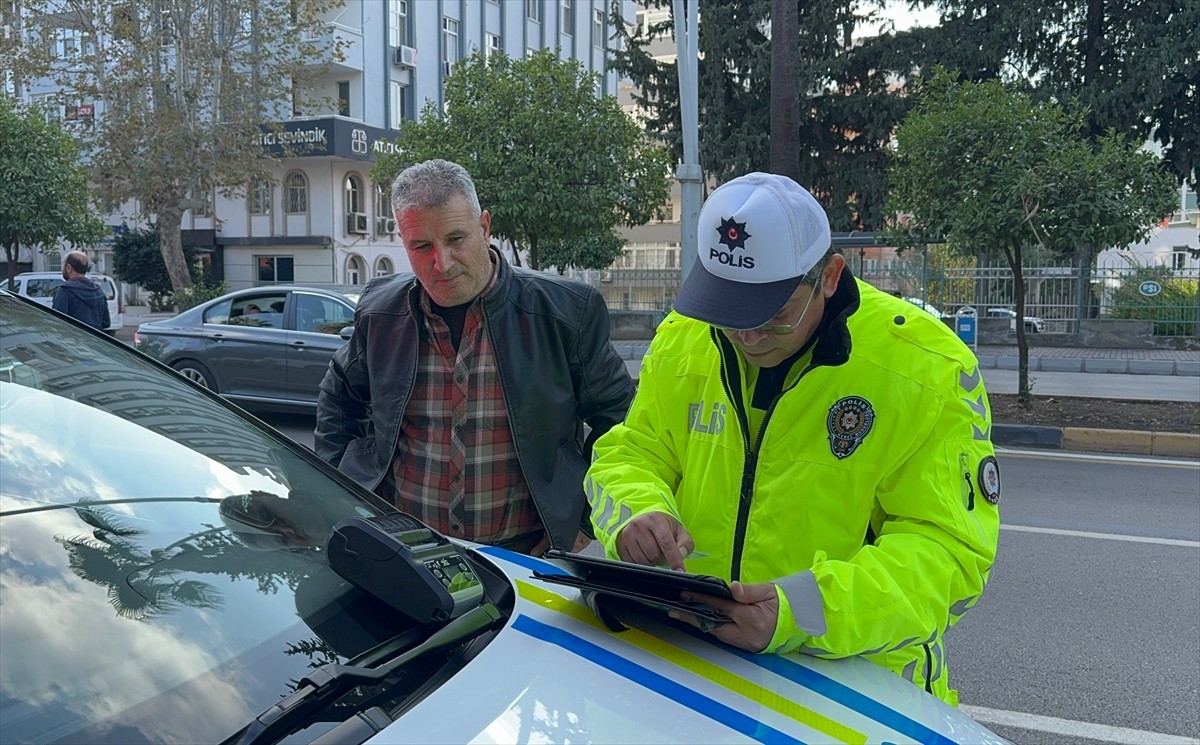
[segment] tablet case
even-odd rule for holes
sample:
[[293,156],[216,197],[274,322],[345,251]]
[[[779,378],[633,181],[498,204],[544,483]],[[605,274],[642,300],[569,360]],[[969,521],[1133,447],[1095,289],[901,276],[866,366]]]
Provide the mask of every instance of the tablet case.
[[733,599],[728,584],[722,579],[706,575],[698,575],[566,552],[559,549],[551,549],[543,557],[561,562],[571,574],[550,574],[535,571],[533,576],[542,581],[575,587],[581,590],[586,601],[609,628],[616,631],[624,630],[626,626],[617,619],[628,609],[648,608],[664,613],[673,610],[692,616],[703,630],[707,631],[730,620],[703,603],[682,601],[680,593],[689,592]]

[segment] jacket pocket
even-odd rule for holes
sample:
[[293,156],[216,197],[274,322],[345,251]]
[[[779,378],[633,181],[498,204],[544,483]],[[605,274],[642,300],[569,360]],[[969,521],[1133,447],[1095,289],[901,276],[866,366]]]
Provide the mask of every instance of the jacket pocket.
[[374,489],[383,474],[378,462],[376,441],[374,436],[367,436],[355,439],[348,444],[340,462],[338,468],[343,473],[369,489]]

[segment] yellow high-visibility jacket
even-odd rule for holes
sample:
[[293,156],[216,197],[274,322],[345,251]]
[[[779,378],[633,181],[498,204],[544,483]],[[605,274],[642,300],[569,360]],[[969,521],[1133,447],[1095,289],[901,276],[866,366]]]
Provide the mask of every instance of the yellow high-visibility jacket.
[[655,510],[676,516],[694,537],[696,552],[708,555],[686,560],[688,571],[748,582],[775,582],[781,606],[776,634],[765,651],[799,651],[823,657],[866,656],[954,705],[958,697],[948,684],[941,636],[980,598],[998,546],[1000,479],[990,438],[991,414],[976,358],[943,322],[917,307],[854,279],[845,270],[813,348],[798,361],[761,421],[761,434],[751,433],[746,363],[719,331],[706,324],[671,313],[660,326],[642,364],[638,391],[626,418],[597,441],[585,484],[596,534],[610,557],[616,557],[616,535],[635,517]]

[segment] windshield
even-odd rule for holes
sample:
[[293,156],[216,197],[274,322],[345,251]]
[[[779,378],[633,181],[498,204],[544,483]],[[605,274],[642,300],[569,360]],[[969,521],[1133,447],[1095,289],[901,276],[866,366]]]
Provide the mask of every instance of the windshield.
[[114,342],[69,325],[24,301],[0,294],[0,656],[0,741],[220,742],[293,688],[295,681],[320,664],[347,660],[412,627],[405,617],[344,582],[328,568],[322,548],[331,526],[343,517],[393,511],[370,494],[346,485],[301,448]]

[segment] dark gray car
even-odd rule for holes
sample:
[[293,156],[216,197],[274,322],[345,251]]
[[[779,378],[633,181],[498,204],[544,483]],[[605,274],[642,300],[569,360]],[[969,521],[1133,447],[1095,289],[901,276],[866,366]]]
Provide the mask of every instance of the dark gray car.
[[353,323],[354,307],[363,288],[354,286],[320,287],[292,285],[275,285],[234,291],[168,319],[140,324],[134,338],[136,348],[176,369],[188,378],[245,406],[298,409],[315,409],[319,385],[333,353],[345,342],[339,333]]

